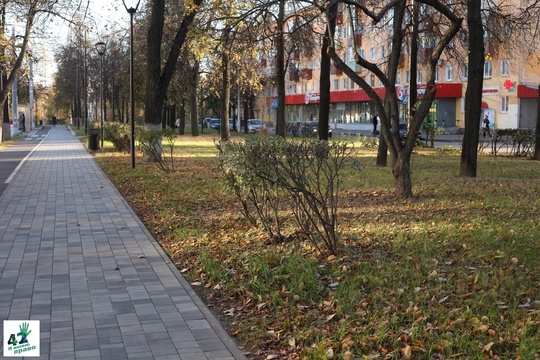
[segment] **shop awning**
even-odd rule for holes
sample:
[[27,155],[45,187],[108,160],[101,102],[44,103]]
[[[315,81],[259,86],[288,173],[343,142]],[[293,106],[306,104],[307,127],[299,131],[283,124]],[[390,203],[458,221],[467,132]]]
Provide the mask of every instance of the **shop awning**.
[[482,110],[487,109],[489,109],[489,107],[487,103],[488,102],[482,102],[481,107]]

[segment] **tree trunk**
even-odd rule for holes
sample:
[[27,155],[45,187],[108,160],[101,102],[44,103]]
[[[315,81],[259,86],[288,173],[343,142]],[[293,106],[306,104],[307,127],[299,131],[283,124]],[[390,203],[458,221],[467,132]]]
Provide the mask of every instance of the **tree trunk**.
[[278,98],[277,118],[276,125],[276,135],[283,137],[286,137],[286,110],[285,112],[286,104],[285,81],[285,56],[284,33],[285,5],[285,0],[279,0],[279,11],[277,21],[276,48],[276,67]]
[[193,22],[199,6],[203,0],[194,0],[193,5],[185,15],[176,33],[166,60],[162,62],[162,57],[163,29],[165,21],[165,0],[155,0],[150,3],[151,8],[151,12],[147,38],[147,77],[145,103],[145,112],[144,119],[145,125],[157,125],[161,124],[161,111],[170,82],[175,71],[179,56],[186,39],[187,34],[190,26]]
[[179,135],[184,135],[185,133],[186,116],[186,112],[185,108],[186,104],[185,98],[186,97],[182,96],[181,101],[181,105],[179,111],[179,115],[178,115],[180,120],[179,123],[178,131]]
[[386,167],[387,165],[388,151],[388,146],[384,137],[385,136],[380,136],[379,139],[379,143],[376,161],[376,165],[380,167]]
[[[220,111],[220,137],[222,141],[230,141],[229,117],[230,95],[231,82],[230,79],[230,60],[228,50],[225,43],[222,55],[222,93]],[[224,33],[229,34],[230,30],[229,28],[226,28]],[[228,42],[227,35],[226,36],[226,43]]]
[[538,89],[537,108],[537,113],[535,139],[535,153],[533,159],[536,160],[540,160],[540,84]]
[[399,152],[397,158],[393,161],[392,168],[393,174],[395,181],[395,188],[396,196],[401,199],[408,199],[413,197],[411,176],[410,165],[410,155],[403,152]]
[[326,27],[326,31],[321,49],[320,92],[319,115],[318,132],[320,140],[328,140],[329,113],[330,107],[330,98],[331,86],[330,77],[331,59],[329,53],[329,47],[334,38],[337,12],[337,2],[329,6],[328,11],[328,22]]
[[[411,41],[410,68],[410,75],[409,98],[409,118],[413,119],[416,112],[417,101],[418,97],[417,86],[417,61],[412,61],[417,59],[418,55],[418,41]],[[418,39],[419,27],[419,3],[415,1],[413,5],[413,11],[412,34],[412,39]],[[410,121],[408,125],[408,130],[410,130]]]
[[247,120],[249,117],[249,101],[247,97],[249,95],[245,94],[243,101],[244,116],[243,116],[241,128],[243,129],[245,134],[246,134],[249,132],[247,126]]
[[468,83],[465,98],[465,127],[462,148],[459,177],[476,177],[477,167],[477,153],[480,124],[482,95],[484,64],[484,46],[481,11],[481,0],[468,0],[467,5],[468,10],[467,15],[469,34]]
[[198,123],[198,100],[197,93],[198,89],[199,71],[199,63],[200,62],[196,61],[192,69],[192,87],[190,92],[191,108],[191,112],[190,116],[191,120],[191,135],[195,137],[195,136],[199,136]]

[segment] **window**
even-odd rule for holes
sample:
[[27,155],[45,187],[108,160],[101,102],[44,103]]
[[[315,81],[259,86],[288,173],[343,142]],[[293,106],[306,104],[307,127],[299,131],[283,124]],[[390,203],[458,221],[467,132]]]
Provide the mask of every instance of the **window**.
[[510,60],[508,59],[501,59],[500,68],[500,75],[503,76],[509,76],[510,66]]
[[508,103],[509,97],[507,96],[501,96],[501,110],[500,108],[501,113],[508,113]]
[[400,72],[398,72],[400,71],[396,72],[396,84],[400,84],[401,83],[400,80]]
[[376,76],[372,75],[370,77],[370,85],[371,87],[375,87],[375,77]]
[[311,91],[312,93],[315,92],[315,82],[312,82],[311,85]]
[[348,78],[343,78],[343,90],[348,90],[348,86],[349,80]]
[[355,84],[353,80],[351,78],[350,81],[350,89],[354,89],[355,88]]
[[445,71],[445,81],[452,81],[453,77],[453,67],[451,66],[446,66]]
[[422,77],[423,74],[422,69],[418,69],[417,72],[417,83],[419,84],[423,82]]
[[346,61],[350,62],[354,62],[355,61],[354,56],[354,52],[352,47],[349,47],[347,53],[347,57]]
[[410,74],[409,70],[406,70],[404,74],[404,84],[409,84],[410,80]]
[[492,76],[492,61],[490,60],[486,60],[484,64],[484,78],[491,78]]
[[361,48],[360,53],[361,58],[365,59],[365,51],[366,50],[362,49]]
[[375,48],[370,48],[370,59],[371,61],[375,60]]
[[435,82],[439,82],[439,71],[437,66],[434,70],[434,76],[435,74],[434,80]]
[[383,45],[381,48],[381,57],[382,59],[386,58],[387,54],[387,49],[386,45]]
[[333,82],[333,89],[334,91],[338,91],[339,89],[339,80],[337,79],[336,78]]
[[465,81],[468,79],[468,66],[466,65],[462,65],[462,80]]

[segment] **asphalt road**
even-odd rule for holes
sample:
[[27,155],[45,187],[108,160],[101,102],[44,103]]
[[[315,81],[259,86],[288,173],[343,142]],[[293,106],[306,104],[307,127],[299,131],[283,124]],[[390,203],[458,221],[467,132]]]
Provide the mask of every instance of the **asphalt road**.
[[23,138],[11,145],[0,148],[0,196],[8,185],[12,177],[11,175],[17,170],[19,165],[34,148],[41,143],[41,142],[48,134],[50,130],[50,126],[45,126],[41,129],[29,132],[27,137]]

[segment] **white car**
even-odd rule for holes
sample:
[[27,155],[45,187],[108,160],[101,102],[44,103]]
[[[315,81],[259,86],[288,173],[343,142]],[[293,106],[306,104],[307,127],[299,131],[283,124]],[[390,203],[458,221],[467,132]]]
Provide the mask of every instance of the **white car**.
[[248,128],[248,132],[251,133],[256,133],[256,132],[265,128],[263,121],[260,119],[249,119],[247,120]]

